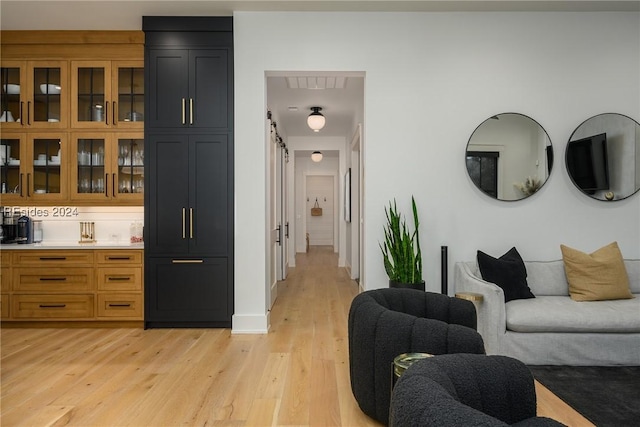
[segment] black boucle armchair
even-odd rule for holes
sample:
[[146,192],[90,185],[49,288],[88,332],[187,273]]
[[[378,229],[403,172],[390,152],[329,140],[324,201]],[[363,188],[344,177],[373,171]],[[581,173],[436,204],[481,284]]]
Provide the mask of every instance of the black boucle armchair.
[[487,356],[471,354],[452,354],[438,356],[416,362],[405,371],[396,384],[393,390],[390,411],[390,427],[464,426],[469,427],[488,427],[514,425],[522,427],[528,426],[553,427],[564,425],[554,420],[536,416],[536,396],[533,376],[527,367],[520,361],[504,356]]
[[438,355],[452,353],[473,353],[484,354],[484,345],[481,336],[476,330],[476,311],[472,302],[443,295],[411,289],[393,288],[385,288],[362,292],[353,299],[350,309],[348,322],[350,377],[352,392],[362,411],[369,416],[387,425],[389,418],[389,407],[391,392],[391,372],[393,359],[401,353],[422,352]]

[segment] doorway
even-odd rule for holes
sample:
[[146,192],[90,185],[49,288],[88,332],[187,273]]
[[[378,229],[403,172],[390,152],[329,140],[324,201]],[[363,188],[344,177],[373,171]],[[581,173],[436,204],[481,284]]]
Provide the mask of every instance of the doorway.
[[335,233],[334,226],[334,176],[329,176],[320,175],[316,176],[307,176],[306,181],[306,220],[308,237],[310,246],[329,246],[333,247],[335,242],[334,237]]

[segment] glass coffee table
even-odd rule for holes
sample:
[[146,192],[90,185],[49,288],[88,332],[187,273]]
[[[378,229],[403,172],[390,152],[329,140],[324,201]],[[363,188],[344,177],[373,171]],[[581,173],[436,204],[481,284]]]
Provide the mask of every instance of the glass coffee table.
[[428,353],[404,353],[395,357],[392,364],[391,387],[392,391],[399,377],[415,362],[426,358],[433,357],[433,355]]

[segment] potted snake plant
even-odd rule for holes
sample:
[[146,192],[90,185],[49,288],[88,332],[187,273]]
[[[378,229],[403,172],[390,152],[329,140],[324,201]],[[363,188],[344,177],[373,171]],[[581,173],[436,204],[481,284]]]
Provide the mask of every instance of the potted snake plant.
[[419,235],[419,221],[417,209],[414,197],[412,195],[412,207],[414,227],[414,232],[410,231],[405,220],[399,212],[397,208],[395,199],[385,208],[386,222],[384,229],[385,238],[384,243],[380,245],[383,257],[385,270],[389,278],[389,287],[412,288],[425,290],[425,283],[422,276],[423,271]]

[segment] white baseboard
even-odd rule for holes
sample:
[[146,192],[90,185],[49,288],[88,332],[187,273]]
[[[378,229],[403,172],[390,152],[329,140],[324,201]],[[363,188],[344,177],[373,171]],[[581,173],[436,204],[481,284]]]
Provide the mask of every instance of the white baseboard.
[[270,312],[265,315],[233,315],[232,322],[232,327],[231,334],[267,334],[270,326]]

